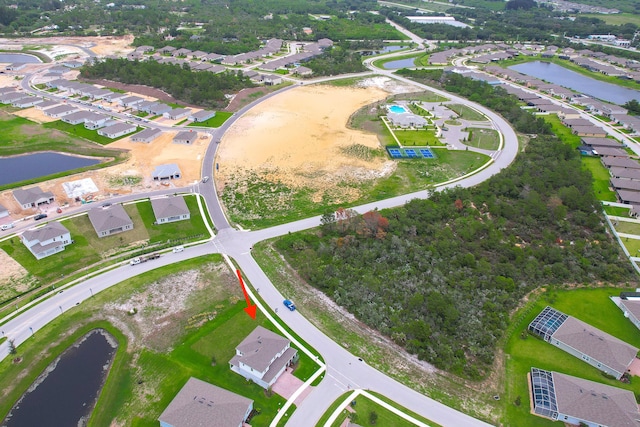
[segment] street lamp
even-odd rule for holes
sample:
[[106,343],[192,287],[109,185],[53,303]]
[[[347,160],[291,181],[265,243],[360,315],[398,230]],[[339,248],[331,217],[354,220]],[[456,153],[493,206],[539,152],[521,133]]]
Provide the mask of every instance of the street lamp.
[[93,297],[93,295],[92,288],[90,288],[91,297]]
[[61,309],[61,315],[63,312],[63,310],[61,306],[59,306],[60,311]]
[[34,335],[34,332],[32,327],[29,327],[29,331],[30,330],[32,335]]

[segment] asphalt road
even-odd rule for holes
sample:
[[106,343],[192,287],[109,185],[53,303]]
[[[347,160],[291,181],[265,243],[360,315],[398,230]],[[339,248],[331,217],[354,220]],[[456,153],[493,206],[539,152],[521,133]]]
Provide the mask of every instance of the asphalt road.
[[[253,232],[238,231],[232,228],[226,218],[215,191],[212,178],[205,183],[195,184],[195,189],[204,195],[207,207],[218,231],[216,238],[209,243],[195,247],[187,248],[184,252],[164,254],[160,259],[133,266],[125,265],[89,279],[60,293],[53,293],[52,297],[19,314],[1,326],[2,334],[11,338],[19,345],[56,317],[102,290],[147,271],[166,265],[210,253],[225,253],[234,258],[243,270],[246,280],[256,289],[260,289],[260,296],[272,307],[281,307],[284,298],[272,284],[250,254],[250,248],[259,241],[319,225],[319,216],[287,224]],[[282,320],[300,336],[322,354],[327,366],[327,374],[322,382],[295,411],[288,424],[295,427],[313,425],[335,399],[347,389],[363,388],[379,392],[391,398],[399,404],[443,426],[488,426],[482,422],[424,396],[388,377],[351,354],[320,331],[303,317],[298,311],[293,312],[278,310]],[[376,72],[433,91],[457,102],[468,105],[482,112],[490,118],[504,137],[503,147],[494,157],[493,162],[480,172],[455,182],[437,187],[434,191],[457,185],[465,187],[476,185],[497,173],[514,160],[518,150],[517,136],[505,120],[483,107],[460,98],[394,75],[389,71],[376,70]],[[220,128],[209,130],[214,139],[205,156],[203,164],[203,175],[212,177],[218,141],[235,120],[259,102],[292,88],[287,87],[245,107]],[[375,208],[383,209],[402,205],[412,199],[429,197],[430,191],[422,191],[372,203],[355,208],[360,214]],[[0,347],[0,360],[8,355],[8,345],[5,341]],[[143,197],[154,194],[130,196]]]

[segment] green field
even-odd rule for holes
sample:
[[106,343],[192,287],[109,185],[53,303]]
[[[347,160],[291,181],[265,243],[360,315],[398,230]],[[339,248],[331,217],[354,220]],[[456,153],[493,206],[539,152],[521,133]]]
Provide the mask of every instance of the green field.
[[526,328],[533,318],[547,305],[579,319],[616,337],[635,346],[640,348],[640,335],[635,327],[611,301],[608,296],[617,295],[624,289],[609,288],[564,290],[556,290],[551,286],[541,297],[528,304],[515,315],[515,320],[509,330],[511,334],[506,343],[506,376],[507,386],[505,403],[507,416],[504,425],[517,425],[521,427],[553,426],[558,424],[548,420],[529,414],[529,396],[526,376],[532,367],[554,371],[634,391],[637,395],[640,391],[640,379],[633,377],[630,384],[607,378],[597,369],[540,339],[525,333]]
[[631,222],[625,221],[614,221],[614,226],[617,232],[621,233],[637,235],[640,236],[640,223]]
[[401,146],[445,146],[435,135],[434,131],[430,129],[410,130],[400,129],[394,129],[393,132],[400,143]]
[[628,13],[619,13],[617,14],[580,14],[581,17],[596,18],[605,21],[605,23],[612,25],[624,25],[629,23],[640,27],[640,16],[636,14]]
[[[91,427],[110,425],[117,420],[119,424],[143,427],[157,426],[157,418],[189,377],[196,377],[254,400],[254,408],[260,412],[250,421],[253,427],[267,427],[286,399],[266,391],[257,385],[232,372],[228,363],[236,345],[258,324],[275,331],[275,327],[259,312],[254,321],[243,310],[246,305],[234,274],[228,268],[219,255],[209,255],[160,268],[133,278],[95,295],[81,304],[65,310],[64,315],[51,322],[18,348],[18,355],[25,361],[15,365],[8,357],[0,363],[0,386],[5,394],[0,403],[0,418],[4,418],[12,405],[49,363],[76,339],[95,327],[103,327],[116,336],[120,346],[97,406],[89,421]],[[299,371],[307,376],[316,364],[303,354],[294,375]],[[193,289],[187,296],[180,296],[179,284],[191,280]],[[169,301],[184,301],[174,308],[169,322],[164,321]],[[112,325],[102,319],[109,318],[128,331],[137,330],[135,335],[125,335]],[[140,310],[132,315],[118,307],[131,303]],[[154,333],[140,333],[140,326],[146,323],[153,325]]]
[[593,184],[594,190],[599,200],[615,202],[617,200],[615,192],[610,189],[610,172],[602,164],[599,157],[588,157],[584,156],[582,161],[584,168],[589,170],[593,176],[594,181]]
[[447,104],[446,107],[451,110],[455,112],[461,119],[472,121],[487,121],[487,118],[482,114],[465,105],[457,104]]
[[500,140],[499,135],[497,131],[492,129],[478,128],[469,128],[469,137],[465,144],[472,147],[489,150],[497,150],[500,144]]
[[43,126],[48,129],[57,129],[70,135],[92,141],[102,145],[107,145],[119,139],[125,138],[125,137],[141,130],[141,127],[136,127],[136,130],[130,133],[114,139],[99,135],[97,130],[86,129],[83,124],[72,125],[59,120],[44,124]]
[[629,213],[630,207],[628,208],[612,206],[604,205],[603,207],[606,214],[609,215],[624,217],[629,217]]
[[193,126],[206,127],[217,128],[221,126],[225,121],[233,115],[233,113],[220,111],[217,111],[215,116],[205,121],[201,122],[194,122],[189,124],[188,126]]

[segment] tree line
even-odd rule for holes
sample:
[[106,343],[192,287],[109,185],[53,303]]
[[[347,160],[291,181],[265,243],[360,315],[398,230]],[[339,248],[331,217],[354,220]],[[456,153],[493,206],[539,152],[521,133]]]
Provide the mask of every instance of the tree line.
[[161,64],[154,60],[140,62],[121,59],[107,59],[95,62],[91,65],[84,65],[81,70],[81,77],[88,79],[105,79],[128,84],[140,84],[163,90],[178,100],[191,104],[211,108],[223,108],[228,104],[224,94],[234,93],[244,88],[255,86],[247,77],[231,72],[225,72],[218,74],[206,72],[192,72],[186,65],[182,66],[175,64]]

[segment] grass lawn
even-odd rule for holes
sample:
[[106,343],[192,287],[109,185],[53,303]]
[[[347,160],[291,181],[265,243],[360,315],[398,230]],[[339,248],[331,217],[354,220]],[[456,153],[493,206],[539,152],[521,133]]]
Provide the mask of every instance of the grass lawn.
[[420,57],[429,55],[416,53],[411,53],[411,54],[395,56],[391,57],[383,58],[373,61],[372,64],[375,67],[379,68],[384,69],[384,64],[405,59],[409,59],[414,58],[414,67]]
[[[210,255],[159,268],[128,280],[104,291],[68,311],[42,329],[18,348],[18,354],[25,360],[20,364],[12,364],[9,357],[0,363],[0,386],[6,393],[0,403],[0,418],[4,417],[13,404],[52,360],[78,338],[95,327],[104,327],[117,337],[120,347],[97,406],[89,422],[89,426],[106,426],[117,420],[120,425],[145,426],[157,426],[157,418],[190,376],[196,377],[254,400],[254,408],[261,412],[250,421],[253,427],[267,427],[286,400],[276,394],[270,395],[261,388],[230,371],[228,363],[235,347],[258,323],[272,330],[272,326],[259,312],[256,321],[249,318],[243,310],[245,303],[234,275],[226,266],[219,255]],[[146,295],[158,286],[166,286],[192,276],[196,271],[199,283],[198,289],[188,297],[170,322],[156,322],[163,317],[162,308],[149,301],[148,306],[132,316],[110,304],[122,305],[140,293]],[[149,319],[161,330],[156,334],[137,334],[125,337],[118,329],[101,319],[116,318],[118,323],[129,330],[137,330],[137,322]],[[207,319],[193,327],[191,319],[203,319],[205,314]],[[303,357],[300,363],[314,363]],[[137,300],[150,301],[150,297]]]
[[183,196],[191,215],[189,220],[179,221],[162,224],[154,224],[155,218],[150,201],[146,201],[137,203],[135,205],[147,231],[149,236],[149,243],[165,242],[169,240],[176,241],[184,241],[197,240],[208,237],[208,233],[198,206],[196,196],[193,195]]
[[465,144],[469,146],[489,150],[496,150],[499,148],[500,140],[499,135],[497,131],[492,129],[476,128],[469,128],[469,137]]
[[630,208],[631,207],[627,208],[612,206],[604,205],[604,210],[607,215],[610,215],[624,217],[628,217]]
[[607,168],[603,166],[599,158],[595,157],[590,157],[584,156],[582,159],[582,163],[584,168],[589,170],[593,176],[593,185],[595,193],[599,200],[615,202],[617,200],[615,192],[610,189],[610,174]]
[[444,146],[444,144],[436,137],[433,129],[408,130],[400,129],[394,129],[393,132],[402,146]]
[[205,121],[201,122],[193,122],[186,126],[192,126],[219,128],[230,116],[234,113],[217,111],[215,116]]
[[631,234],[640,236],[640,223],[631,222],[623,221],[614,221],[614,225],[617,232],[622,233]]
[[465,105],[457,104],[447,104],[446,107],[451,110],[455,112],[461,119],[473,121],[487,121],[487,118],[482,114],[476,111]]
[[142,111],[138,111],[135,115],[135,116],[143,118],[148,117],[150,113]]
[[106,145],[118,139],[123,138],[140,130],[137,126],[135,131],[114,139],[99,135],[96,130],[85,129],[84,124],[71,125],[60,120],[52,122],[46,123],[43,126],[48,129],[56,129],[71,135],[86,139],[102,145]]
[[416,425],[404,419],[366,397],[360,395],[355,398],[355,404],[351,403],[351,408],[354,412],[350,412],[345,409],[331,426],[334,427],[339,427],[348,416],[353,423],[363,426],[378,425],[388,427],[411,427]]
[[[319,203],[312,200],[312,191],[304,188],[296,191],[282,183],[273,184],[256,172],[241,179],[231,179],[221,195],[223,201],[232,220],[246,228],[253,229],[267,227],[322,214],[340,207],[349,207],[429,188],[435,184],[469,173],[489,161],[489,157],[482,154],[466,151],[453,151],[438,149],[434,154],[438,157],[427,161],[405,160],[398,160],[397,170],[390,177],[359,183],[345,182],[340,186],[346,189],[355,188],[360,191],[361,197],[348,203],[341,201],[336,202],[331,194],[326,194]],[[376,150],[381,155],[387,155],[381,150]]]
[[427,91],[405,94],[400,94],[390,97],[389,101],[405,100],[409,101],[430,102],[445,102],[449,100],[449,99],[427,90]]
[[565,143],[570,144],[572,148],[576,148],[581,145],[581,137],[573,134],[570,129],[561,122],[557,115],[553,114],[554,115],[548,115],[542,116],[546,122],[552,126],[552,130],[555,135],[561,140]]
[[515,320],[510,327],[511,334],[506,343],[506,372],[507,386],[505,402],[506,414],[505,425],[516,425],[520,427],[553,426],[558,424],[529,414],[529,396],[526,375],[532,367],[554,371],[634,391],[637,395],[640,391],[640,379],[634,377],[629,384],[606,378],[600,371],[577,358],[535,337],[523,333],[530,322],[547,305],[573,316],[635,346],[640,348],[640,335],[635,327],[610,300],[608,296],[617,295],[624,289],[616,288],[607,288],[564,290],[556,290],[552,288],[539,298],[529,303],[514,316]]
[[640,239],[634,239],[626,237],[620,237],[621,240],[631,256],[640,256]]
[[596,18],[604,21],[608,24],[613,25],[622,25],[630,23],[640,27],[640,16],[636,14],[628,13],[620,13],[616,14],[582,14],[579,16],[583,17]]

